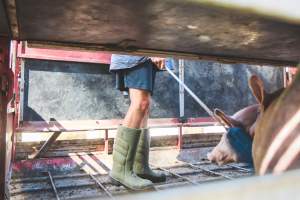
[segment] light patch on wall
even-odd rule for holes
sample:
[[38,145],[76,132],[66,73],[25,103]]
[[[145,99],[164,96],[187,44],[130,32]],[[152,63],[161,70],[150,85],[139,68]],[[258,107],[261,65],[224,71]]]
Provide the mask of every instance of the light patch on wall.
[[206,43],[211,41],[211,37],[206,35],[202,35],[198,36],[199,41],[203,43]]
[[187,28],[190,29],[198,29],[198,26],[192,25],[187,25]]

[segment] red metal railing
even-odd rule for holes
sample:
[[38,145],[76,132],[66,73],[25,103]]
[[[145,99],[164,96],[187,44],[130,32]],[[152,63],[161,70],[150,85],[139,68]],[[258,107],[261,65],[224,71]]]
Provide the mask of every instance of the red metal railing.
[[78,62],[89,63],[110,64],[111,54],[111,53],[99,51],[85,51],[81,50],[79,51],[73,50],[51,49],[28,47],[25,42],[20,42],[18,45],[18,52],[17,57],[20,58],[37,59],[46,60],[63,61]]
[[[17,84],[15,85],[16,101],[16,121],[15,126],[19,132],[29,131],[32,132],[44,132],[42,131],[51,132],[60,131],[64,132],[73,131],[98,130],[105,130],[105,151],[108,152],[108,130],[117,128],[117,125],[121,124],[121,120],[112,119],[110,120],[103,120],[75,121],[43,122],[24,122],[19,126],[19,104],[20,100],[18,79],[20,75],[20,71],[21,59],[35,59],[48,60],[61,61],[78,62],[87,63],[110,64],[111,54],[107,52],[95,51],[68,50],[56,49],[49,49],[33,47],[28,47],[25,42],[14,42],[17,53],[15,81]],[[168,118],[164,119],[149,119],[149,127],[178,127],[178,148],[182,148],[183,138],[182,136],[183,132],[183,127],[215,123],[212,118],[190,118],[184,123],[180,122],[177,118]]]

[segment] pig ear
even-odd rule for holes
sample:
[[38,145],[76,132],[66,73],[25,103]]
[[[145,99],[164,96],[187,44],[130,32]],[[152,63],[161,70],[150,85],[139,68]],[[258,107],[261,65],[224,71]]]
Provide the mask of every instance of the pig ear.
[[225,114],[224,112],[219,109],[215,109],[214,112],[215,117],[217,117],[221,122],[229,127],[234,127],[234,126],[230,117]]
[[254,75],[250,77],[249,82],[249,86],[254,96],[260,105],[264,105],[265,92],[264,87],[263,81],[258,77],[258,76]]

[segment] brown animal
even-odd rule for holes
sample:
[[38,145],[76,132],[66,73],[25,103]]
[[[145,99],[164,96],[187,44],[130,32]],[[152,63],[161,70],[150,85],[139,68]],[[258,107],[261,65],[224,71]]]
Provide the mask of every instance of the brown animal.
[[[257,76],[253,75],[249,80],[249,86],[258,103],[244,108],[236,113],[232,116],[227,115],[217,108],[214,113],[216,117],[220,119],[221,122],[228,127],[238,127],[244,129],[244,134],[248,134],[251,138],[255,138],[255,128],[261,112],[264,112],[272,102],[283,92],[283,88],[276,91],[272,93],[267,93],[264,89],[263,81]],[[220,165],[232,162],[240,162],[245,161],[246,158],[244,158],[245,154],[240,154],[240,149],[234,149],[230,142],[228,132],[224,133],[219,143],[207,156],[211,162],[215,162]],[[251,146],[249,145],[246,147],[251,148]]]
[[[235,113],[234,115],[230,116],[226,115],[225,113],[218,109],[215,109],[214,114],[223,124],[230,128],[237,127],[244,129],[245,134],[250,134],[250,129],[254,130],[255,129],[251,128],[254,124],[256,120],[259,113],[259,106],[260,105],[256,104],[247,107]],[[216,162],[219,165],[221,165],[232,162],[240,162],[244,160],[238,153],[236,149],[234,149],[230,143],[228,136],[228,133],[224,133],[220,141],[216,147],[211,152],[207,154],[207,158],[212,162]]]
[[229,127],[238,127],[242,128],[248,133],[249,133],[252,138],[254,134],[252,126],[253,126],[259,114],[260,110],[260,106],[259,104],[255,104],[246,107],[240,110],[233,115],[231,116],[226,115],[224,112],[219,109],[215,109],[213,114],[223,122],[223,124]]
[[254,94],[261,104],[261,113],[256,123],[254,140],[253,143],[253,156],[255,171],[260,175],[268,173],[280,173],[289,169],[300,167],[300,72],[298,72],[295,81],[281,94],[282,90],[269,95],[265,92],[263,82],[257,77],[253,78],[253,83]]

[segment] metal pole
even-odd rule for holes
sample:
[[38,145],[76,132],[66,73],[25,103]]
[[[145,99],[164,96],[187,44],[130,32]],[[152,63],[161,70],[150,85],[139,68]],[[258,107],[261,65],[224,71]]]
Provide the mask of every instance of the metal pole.
[[50,171],[46,172],[48,173],[48,177],[49,177],[52,188],[57,200],[60,200],[60,198],[57,191],[53,178]]
[[[218,122],[219,122],[219,119],[216,118],[213,113],[206,105],[206,104],[201,101],[188,87],[167,67],[169,66],[167,66],[165,67],[168,72],[180,85],[184,87],[184,88],[192,97],[208,114]],[[224,126],[221,122],[220,125]]]
[[[180,83],[179,85],[179,105],[180,117],[184,117],[185,113],[184,112],[184,88]],[[179,78],[184,84],[184,61],[183,59],[179,59]]]
[[19,109],[20,107],[19,114],[19,120],[22,121],[23,121],[24,107],[23,109],[24,105],[24,100],[25,96],[24,98],[25,86],[26,88],[25,83],[26,85],[25,80],[25,61],[24,59],[20,59],[21,65],[21,70],[20,85],[19,84],[20,90],[20,103],[19,101],[20,106]]

